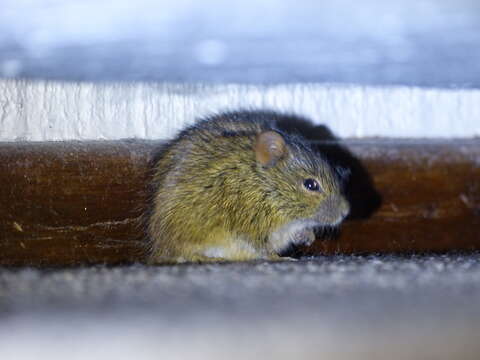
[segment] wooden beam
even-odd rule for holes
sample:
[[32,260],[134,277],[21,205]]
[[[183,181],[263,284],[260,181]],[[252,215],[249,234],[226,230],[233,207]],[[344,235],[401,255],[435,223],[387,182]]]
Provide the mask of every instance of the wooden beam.
[[[139,220],[149,196],[147,191],[152,157],[160,143],[139,141],[95,142],[0,143],[0,265],[46,265],[51,266],[104,263],[108,264],[141,261],[145,242],[144,230]],[[480,250],[480,140],[432,141],[352,140],[341,143],[325,142],[319,146],[334,161],[352,169],[352,176],[347,190],[352,204],[352,216],[343,226],[338,238],[320,239],[310,248],[302,251],[308,254],[331,253],[387,253],[466,251]]]

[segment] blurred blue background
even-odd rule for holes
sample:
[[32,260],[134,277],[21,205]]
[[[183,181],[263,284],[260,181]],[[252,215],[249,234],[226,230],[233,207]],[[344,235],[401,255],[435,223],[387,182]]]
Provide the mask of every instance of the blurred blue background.
[[209,1],[179,0],[175,1],[129,0],[80,1],[66,0],[35,1],[3,0],[0,6],[0,77],[18,77],[72,80],[181,81],[263,83],[298,82],[332,82],[366,84],[395,84],[442,87],[461,87],[478,88],[480,84],[480,2],[475,0],[415,0],[393,1],[370,0],[304,1],[284,0]]

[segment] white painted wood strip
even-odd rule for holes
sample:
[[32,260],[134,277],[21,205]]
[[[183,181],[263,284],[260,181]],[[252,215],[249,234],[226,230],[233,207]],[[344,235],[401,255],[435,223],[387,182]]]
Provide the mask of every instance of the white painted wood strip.
[[468,138],[480,136],[480,90],[470,89],[447,89],[404,87],[382,87],[324,84],[242,85],[236,84],[214,85],[157,83],[76,83],[45,81],[7,80],[0,80],[0,141],[101,140],[111,140],[127,138],[154,139],[167,139],[172,137],[183,127],[206,115],[228,110],[249,109],[265,109],[296,114],[310,119],[313,123],[327,125],[336,136],[357,138],[370,137],[421,138]]

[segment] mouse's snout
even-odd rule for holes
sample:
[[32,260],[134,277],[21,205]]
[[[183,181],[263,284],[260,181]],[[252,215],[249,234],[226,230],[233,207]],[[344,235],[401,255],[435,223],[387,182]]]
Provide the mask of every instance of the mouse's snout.
[[317,220],[323,225],[328,225],[333,226],[337,225],[347,217],[350,211],[350,205],[348,201],[341,195],[332,195],[325,199],[318,209],[317,214]]

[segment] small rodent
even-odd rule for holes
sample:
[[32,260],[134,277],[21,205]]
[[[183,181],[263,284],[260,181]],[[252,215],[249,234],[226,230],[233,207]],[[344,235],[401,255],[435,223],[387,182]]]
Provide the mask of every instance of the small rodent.
[[148,230],[150,238],[150,263],[180,262],[229,261],[260,259],[280,259],[279,254],[293,244],[309,245],[315,240],[314,227],[337,226],[349,213],[349,204],[342,192],[342,183],[340,173],[317,153],[304,138],[296,134],[286,133],[278,129],[275,116],[270,113],[242,112],[233,112],[209,117],[184,130],[164,148],[161,159],[155,164],[153,208],[148,220]]

